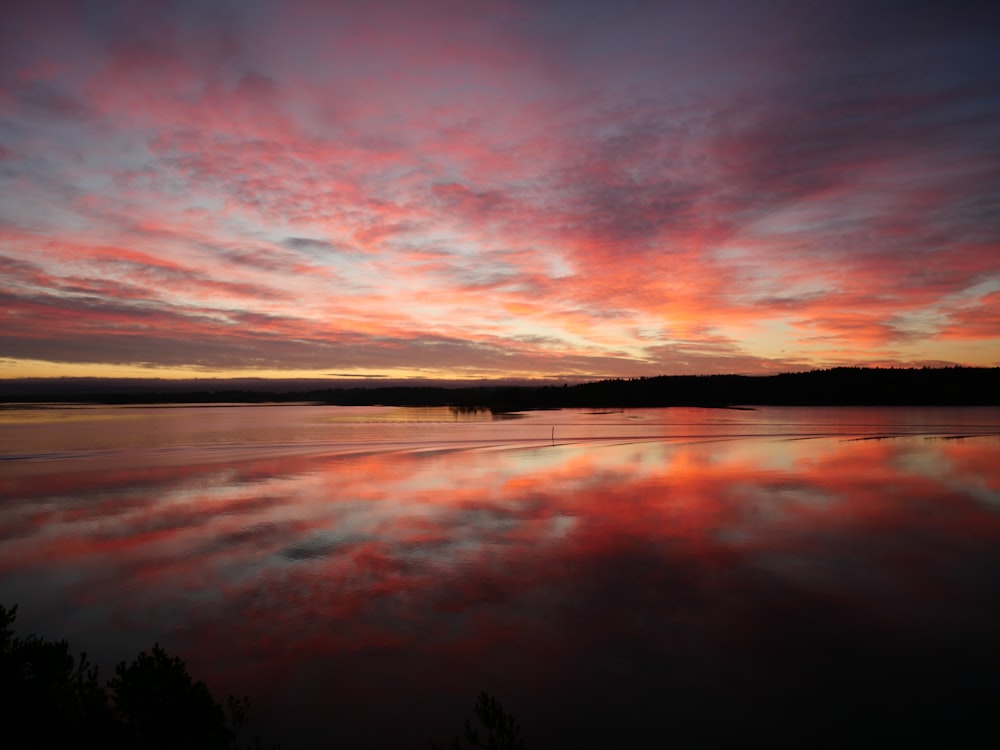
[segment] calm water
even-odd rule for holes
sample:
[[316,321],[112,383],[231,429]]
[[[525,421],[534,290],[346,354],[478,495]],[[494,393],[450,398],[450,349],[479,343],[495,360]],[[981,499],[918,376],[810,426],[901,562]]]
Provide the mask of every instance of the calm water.
[[599,413],[567,409],[495,419],[487,412],[306,406],[6,409],[0,412],[0,603],[20,605],[19,631],[65,638],[109,669],[156,641],[183,658],[217,696],[250,694],[252,705],[249,729],[286,747],[424,747],[458,733],[479,690],[488,690],[518,717],[531,748],[623,745],[640,735],[697,744],[759,736],[811,746],[827,741],[952,736],[994,727],[1000,689],[1000,409],[763,408],[752,410],[649,409]]

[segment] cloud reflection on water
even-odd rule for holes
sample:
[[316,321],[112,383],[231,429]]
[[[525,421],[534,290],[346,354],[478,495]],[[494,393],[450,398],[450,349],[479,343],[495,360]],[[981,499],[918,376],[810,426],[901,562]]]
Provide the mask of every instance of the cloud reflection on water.
[[985,637],[999,623],[1000,545],[1000,439],[991,436],[949,441],[909,437],[890,440],[794,440],[765,438],[686,443],[646,442],[438,452],[390,451],[356,455],[293,455],[88,472],[70,462],[65,471],[5,481],[0,544],[0,586],[40,631],[64,636],[110,662],[130,655],[121,644],[161,642],[178,652],[215,690],[252,694],[258,720],[291,747],[317,733],[347,742],[420,743],[456,730],[472,696],[482,688],[502,696],[540,748],[575,738],[605,737],[666,712],[678,730],[693,730],[720,705],[749,727],[771,726],[759,708],[768,700],[791,701],[800,712],[808,695],[827,701],[842,687],[858,694],[846,667],[872,667],[865,698],[892,692],[920,671],[911,658],[923,653],[941,689],[965,697],[1000,654]]

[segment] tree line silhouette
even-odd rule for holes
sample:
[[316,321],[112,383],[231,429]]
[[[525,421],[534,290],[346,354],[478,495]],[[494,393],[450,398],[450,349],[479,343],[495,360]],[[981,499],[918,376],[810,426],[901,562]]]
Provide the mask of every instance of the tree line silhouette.
[[686,406],[722,407],[764,405],[1000,405],[1000,368],[949,367],[945,368],[838,368],[761,376],[725,374],[713,375],[678,375],[609,379],[570,385],[489,385],[457,387],[409,385],[308,389],[288,388],[279,380],[255,390],[216,388],[205,390],[173,391],[157,390],[153,380],[148,389],[111,390],[69,381],[49,381],[18,389],[9,382],[0,393],[0,402],[62,402],[110,404],[307,402],[334,405],[435,406],[489,409],[496,412],[536,409],[576,407],[607,408]]

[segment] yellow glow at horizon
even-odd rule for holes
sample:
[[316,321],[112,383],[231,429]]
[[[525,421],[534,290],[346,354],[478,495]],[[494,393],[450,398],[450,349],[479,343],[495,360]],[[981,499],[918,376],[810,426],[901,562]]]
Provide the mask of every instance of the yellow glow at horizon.
[[[348,368],[315,370],[297,369],[225,369],[182,367],[159,367],[94,363],[70,363],[0,358],[0,380],[22,378],[66,378],[77,377],[100,378],[136,378],[174,380],[197,379],[274,379],[377,380],[427,379],[434,380],[485,380],[505,378],[539,379],[551,375],[534,371],[515,371],[500,373],[493,371],[468,369],[464,370],[405,368],[368,369],[352,371]],[[565,373],[552,373],[557,376]]]
[[[611,377],[630,377],[645,369],[640,346],[634,352],[630,346],[628,353],[634,356],[635,371],[629,371],[628,362],[622,362],[622,372],[567,372],[561,367],[560,356],[553,357],[551,370],[513,370],[501,372],[476,368],[426,368],[406,367],[353,369],[349,368],[307,369],[227,369],[202,367],[125,365],[98,363],[72,363],[6,358],[0,358],[0,381],[19,378],[69,378],[74,377],[159,379],[170,380],[193,379],[278,379],[369,380],[469,380],[579,378],[596,380]],[[820,368],[838,365],[875,366],[887,355],[898,367],[908,361],[918,363],[934,360],[974,367],[1000,367],[1000,338],[974,341],[946,340],[904,343],[890,351],[876,352],[867,347],[855,348],[849,359],[835,356],[837,350],[826,349],[820,341],[807,346],[801,340],[789,347],[789,330],[781,324],[768,327],[758,347],[747,347],[744,353],[766,359],[790,357],[802,361],[804,365]],[[642,372],[642,374],[670,374],[669,364],[659,373]]]

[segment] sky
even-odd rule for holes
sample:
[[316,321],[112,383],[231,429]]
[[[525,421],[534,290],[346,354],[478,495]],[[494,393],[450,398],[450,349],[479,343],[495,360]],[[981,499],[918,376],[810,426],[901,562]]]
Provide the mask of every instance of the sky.
[[995,3],[866,1],[412,0],[68,1],[33,1],[0,8],[0,378],[35,376],[507,378],[583,379],[729,372],[755,374],[838,366],[1000,365],[1000,8]]

